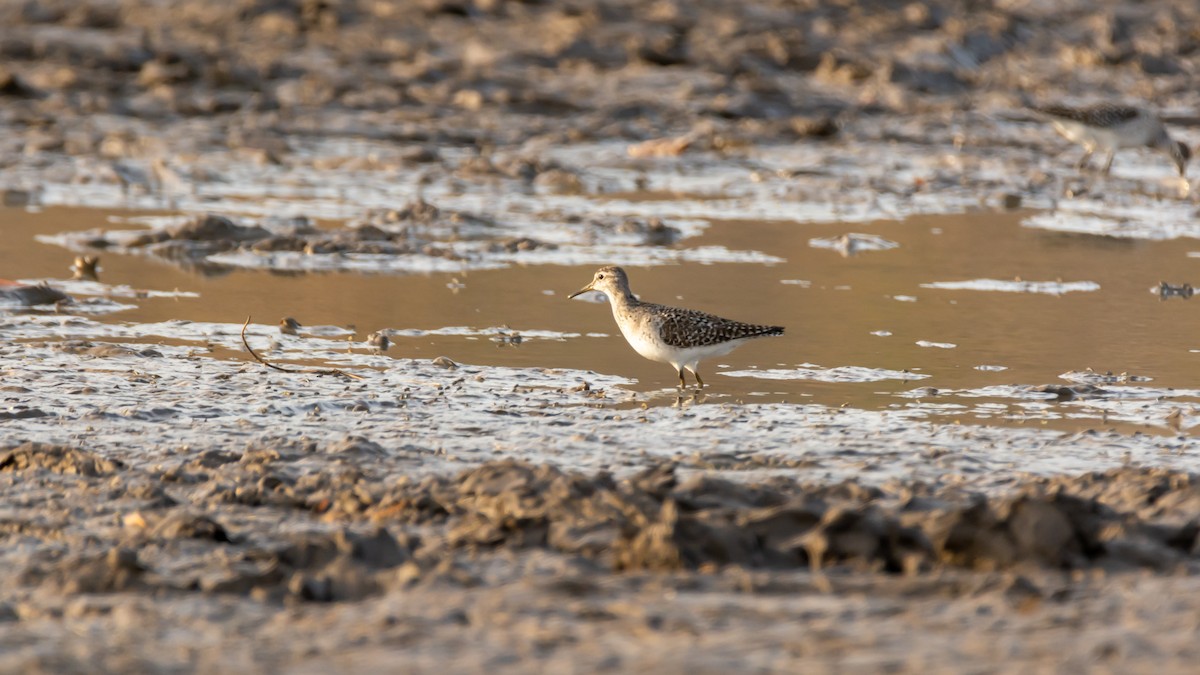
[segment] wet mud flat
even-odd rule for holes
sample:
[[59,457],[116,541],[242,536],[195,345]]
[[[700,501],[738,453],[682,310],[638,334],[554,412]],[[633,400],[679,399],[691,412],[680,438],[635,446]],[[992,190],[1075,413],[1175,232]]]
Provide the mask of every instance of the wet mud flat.
[[[271,372],[260,364],[212,358],[210,351],[238,339],[238,326],[197,326],[206,346],[75,340],[30,341],[4,347],[5,438],[23,440],[0,451],[6,574],[0,593],[0,668],[9,671],[278,669],[308,673],[343,667],[525,671],[535,668],[638,672],[675,668],[783,670],[817,667],[925,672],[1000,660],[1012,668],[1086,667],[1135,662],[1183,672],[1194,658],[1200,491],[1195,444],[1181,437],[939,425],[880,412],[793,405],[685,404],[616,410],[624,381],[584,371],[509,369],[377,356],[314,351],[358,378]],[[261,348],[274,327],[252,326],[250,340]],[[46,315],[37,322],[80,322]]]
[[[378,356],[329,338],[281,336],[275,326],[251,325],[250,341],[273,360],[314,361],[358,376],[280,374],[230,355],[239,349],[238,316],[153,323],[108,320],[158,295],[187,300],[151,276],[77,302],[0,315],[0,472],[5,574],[0,583],[0,670],[22,672],[283,670],[693,671],[1012,672],[1097,669],[1190,672],[1197,658],[1197,504],[1194,394],[1071,364],[999,387],[909,383],[912,404],[886,408],[685,398],[673,406],[609,372]],[[542,265],[772,265],[799,254],[750,240],[692,247],[713,220],[860,223],[924,214],[1029,209],[1022,226],[1061,235],[1062,248],[1113,248],[1196,236],[1196,195],[1154,154],[1125,150],[1104,179],[1070,170],[1076,154],[1022,108],[1027,99],[1153,99],[1181,139],[1196,143],[1196,6],[1183,2],[1021,3],[982,10],[970,3],[383,2],[127,2],[6,3],[0,9],[0,199],[7,209],[75,205],[143,210],[82,234],[70,225],[38,234],[70,256],[145,257],[205,278],[234,271],[466,274]],[[1095,419],[1144,423],[1151,433],[960,425],[928,414],[963,409],[963,398],[988,398],[974,410]],[[1044,267],[1033,280],[926,278],[928,291],[1110,296],[1116,289]],[[813,236],[805,247],[886,259],[912,244],[834,232]],[[806,378],[839,386],[859,363],[825,368],[785,364],[749,379]],[[955,343],[932,334],[918,348],[954,354]],[[24,262],[5,242],[2,273]],[[1164,279],[1126,280],[1141,293]]]

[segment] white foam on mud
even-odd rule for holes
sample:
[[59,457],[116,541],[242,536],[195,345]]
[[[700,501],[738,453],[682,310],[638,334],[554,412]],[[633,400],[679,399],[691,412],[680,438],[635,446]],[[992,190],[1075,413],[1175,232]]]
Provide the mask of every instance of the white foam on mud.
[[1061,391],[1068,390],[1075,392],[1073,400],[1078,401],[1083,400],[1118,399],[1144,401],[1159,399],[1181,399],[1200,398],[1200,389],[1177,389],[1158,387],[1144,387],[1124,385],[1106,385],[1102,387],[1073,388],[1069,385],[1060,385],[1061,389],[1051,385],[1030,385],[1010,384],[964,389],[940,389],[938,394],[976,398],[1042,399],[1047,400],[1063,398]]
[[[604,141],[569,144],[539,144],[502,154],[556,163],[579,177],[583,193],[562,194],[499,173],[464,175],[458,170],[468,154],[442,147],[442,161],[413,171],[398,160],[393,142],[359,140],[350,148],[344,138],[308,138],[294,148],[293,161],[282,165],[254,163],[224,148],[195,148],[186,161],[172,159],[169,181],[156,178],[149,159],[125,158],[120,163],[134,173],[148,176],[130,189],[123,188],[108,163],[49,155],[35,171],[40,204],[151,209],[169,208],[191,213],[214,211],[256,217],[302,215],[315,219],[346,220],[359,217],[368,209],[391,208],[420,196],[443,207],[496,215],[505,227],[521,215],[529,222],[514,225],[532,236],[573,216],[597,214],[666,219],[689,239],[696,232],[671,220],[739,219],[842,223],[899,219],[914,215],[959,213],[985,205],[998,192],[1027,193],[1027,175],[1011,168],[1045,160],[1022,142],[1014,146],[954,146],[926,126],[916,129],[908,119],[883,119],[873,129],[880,136],[926,138],[918,143],[848,135],[835,144],[809,143],[760,144],[735,154],[692,149],[677,158],[630,159],[626,141]],[[1023,207],[1046,208],[1055,203],[1045,194],[1024,194]],[[1002,138],[1012,126],[989,123],[981,116],[972,121]],[[380,158],[381,165],[373,167],[354,161],[365,157]],[[159,130],[146,125],[139,131],[152,138]],[[1065,209],[1085,200],[1058,200]]]
[[920,340],[915,342],[915,344],[921,347],[928,348],[953,349],[957,347],[957,345],[953,343],[934,342],[932,341]]
[[[24,320],[32,320],[40,313],[59,315],[103,315],[136,309],[136,305],[121,303],[105,298],[84,298],[69,302],[41,305],[27,305],[17,302],[0,299],[0,312],[13,312],[21,314]],[[4,314],[0,314],[1,321]]]
[[844,256],[851,256],[861,252],[874,251],[883,251],[898,248],[899,244],[877,235],[856,233],[849,233],[837,237],[825,238],[814,238],[809,240],[810,247],[837,251]]
[[[126,170],[149,178],[126,190],[107,164],[63,159],[56,166],[39,169],[62,181],[41,177],[40,204],[177,210],[185,214],[216,212],[265,225],[299,215],[312,220],[363,220],[369,212],[394,209],[420,197],[440,208],[474,214],[489,220],[485,233],[465,222],[452,225],[475,237],[527,237],[558,246],[514,253],[485,250],[487,244],[461,240],[433,226],[431,241],[451,248],[460,261],[422,255],[388,257],[228,253],[211,256],[209,262],[253,269],[338,270],[403,273],[460,271],[523,264],[583,265],[621,259],[631,265],[656,265],[684,261],[712,263],[779,262],[763,252],[688,246],[715,219],[845,223],[900,219],[913,215],[957,213],[981,206],[979,181],[962,181],[963,167],[971,168],[992,191],[1024,189],[1024,176],[1003,167],[990,146],[978,165],[969,163],[970,147],[930,153],[927,145],[848,137],[838,144],[786,143],[756,146],[738,154],[697,150],[676,157],[644,160],[629,158],[624,140],[559,145],[541,144],[495,156],[493,162],[520,156],[553,163],[578,176],[583,192],[563,195],[501,172],[461,173],[461,164],[474,157],[447,147],[440,151],[443,159],[413,172],[397,158],[394,144],[359,139],[351,149],[344,138],[309,138],[292,153],[297,160],[283,165],[257,164],[219,147],[195,152],[187,162],[172,159],[169,182],[156,177],[150,161],[132,157],[120,161]],[[623,218],[661,219],[677,234],[675,243],[653,241],[644,233],[611,226]],[[883,250],[896,244],[876,235],[854,235],[848,243],[818,238],[813,245],[849,250]],[[106,233],[124,253],[149,253],[146,247],[120,247],[145,230]],[[84,235],[39,238],[79,251],[98,233]],[[124,222],[159,229],[178,223],[180,219],[147,217]],[[922,134],[903,120],[888,120],[880,133]],[[1038,209],[1049,202],[1031,194],[1024,206]]]
[[[969,403],[950,400],[876,411],[789,404],[740,405],[684,401],[680,407],[613,408],[638,402],[626,379],[576,370],[486,367],[464,364],[448,369],[425,360],[398,360],[360,354],[341,355],[358,379],[273,371],[253,362],[219,360],[202,356],[198,348],[158,346],[147,356],[123,349],[102,352],[56,342],[0,343],[0,363],[22,362],[18,388],[6,392],[4,430],[9,438],[76,445],[135,466],[179,462],[179,447],[240,453],[248,447],[310,442],[319,448],[356,436],[423,459],[419,465],[403,464],[406,474],[455,471],[502,456],[582,470],[633,473],[655,460],[703,460],[711,455],[755,457],[764,467],[774,460],[803,459],[807,468],[727,471],[725,477],[754,479],[780,472],[828,482],[852,477],[875,484],[897,479],[941,481],[949,477],[974,490],[1004,490],[1016,475],[1092,471],[1133,461],[1169,467],[1194,467],[1200,459],[1200,446],[1187,439],[1141,435],[1100,434],[1078,436],[1031,427],[974,427],[936,421],[940,416],[964,414]],[[1074,415],[1075,408],[1030,401],[1023,414]],[[191,326],[235,335],[240,325]],[[983,410],[988,415],[1008,414],[993,405]],[[939,450],[941,460],[928,462],[929,449]]]
[[[164,338],[177,341],[202,343],[233,350],[241,350],[241,325],[180,320],[151,323],[114,323],[94,321],[80,317],[44,314],[14,317],[9,320],[0,315],[0,327],[11,339],[34,340],[60,339],[140,341]],[[365,338],[350,343],[346,338],[355,335],[354,331],[339,326],[300,326],[297,335],[281,334],[277,325],[251,324],[246,329],[246,337],[254,349],[270,353],[277,358],[320,359],[335,362],[354,362],[355,354],[346,355],[347,345],[365,350]],[[436,329],[382,329],[378,331],[392,338],[411,338],[431,336],[484,337],[519,337],[523,340],[540,340],[559,341],[584,337],[581,333],[507,327],[445,327]],[[586,337],[608,337],[602,333],[589,333]]]
[[[185,342],[196,342],[229,349],[241,350],[241,324],[232,324],[175,320],[155,323],[101,322],[77,316],[59,315],[36,315],[7,320],[0,315],[0,330],[5,330],[11,338],[25,340],[50,340],[61,339],[84,340],[115,340],[123,342],[150,341],[161,338]],[[250,324],[247,328],[247,335],[256,349],[268,346],[272,349],[279,349],[281,345],[305,345],[305,352],[310,353],[315,349],[333,350],[345,347],[346,341],[306,335],[282,335],[276,325]],[[263,343],[262,339],[269,339],[272,343]]]
[[1100,285],[1090,281],[1067,282],[1057,281],[1032,281],[1012,280],[976,279],[972,280],[922,283],[921,288],[948,290],[960,290],[1061,295],[1072,292],[1090,292],[1100,290]]
[[296,252],[268,252],[239,251],[215,254],[206,257],[207,262],[250,269],[321,271],[398,272],[415,273],[461,272],[504,268],[512,264],[581,266],[606,264],[617,258],[628,266],[651,266],[685,262],[712,263],[746,263],[769,264],[782,263],[785,259],[754,251],[737,251],[718,246],[677,249],[657,247],[624,248],[613,246],[563,246],[553,249],[538,249],[513,253],[486,252],[486,245],[465,243],[449,246],[454,258],[421,255],[335,254],[313,255]]
[[[1095,422],[1099,424],[1122,422],[1140,425],[1165,431],[1181,431],[1200,427],[1200,390],[1137,386],[1104,383],[1102,387],[1085,382],[1075,382],[1076,386],[998,385],[966,389],[940,389],[920,388],[895,394],[899,397],[921,402],[919,409],[932,413],[935,409],[924,401],[936,396],[938,406],[950,405],[954,399],[961,399],[966,403],[953,403],[959,416],[984,420],[996,418],[1027,422],[1071,419]],[[975,399],[989,399],[983,403]],[[996,403],[997,399],[1009,403]]]
[[[343,253],[311,254],[300,251],[265,251],[240,250],[208,254],[198,261],[249,269],[326,272],[331,271],[354,271],[368,273],[450,273],[504,268],[514,264],[533,265],[600,265],[619,259],[629,266],[650,266],[688,262],[711,264],[732,263],[777,264],[786,261],[782,258],[757,251],[732,250],[721,246],[704,246],[688,248],[672,248],[661,246],[642,246],[640,238],[637,243],[564,244],[514,252],[492,250],[492,241],[437,242],[437,247],[448,255]],[[73,251],[87,251],[87,243],[102,236],[116,243],[112,250],[129,254],[154,255],[156,246],[128,246],[134,239],[145,234],[144,230],[122,230],[102,232],[92,230],[85,232],[68,232],[36,237],[43,243],[58,245]],[[524,231],[511,229],[503,233],[511,234]],[[544,236],[547,230],[537,230],[537,236]]]
[[1089,369],[1081,371],[1070,371],[1060,374],[1059,377],[1070,382],[1098,385],[1123,384],[1145,382],[1150,382],[1154,378],[1125,373],[1115,374],[1110,372],[1100,373]]
[[139,299],[148,298],[195,298],[200,297],[198,293],[178,290],[167,291],[148,289],[136,289],[127,285],[110,285],[98,281],[71,279],[22,279],[20,283],[35,285],[44,283],[71,295],[97,296],[131,298]]
[[1033,214],[1021,223],[1027,227],[1062,232],[1120,238],[1155,240],[1166,240],[1180,238],[1200,238],[1200,224],[1194,217],[1195,205],[1185,200],[1155,200],[1133,195],[1118,195],[1115,199],[1095,200],[1062,200],[1053,211]]
[[[553,331],[532,329],[524,330],[507,327],[476,328],[460,327],[446,327],[435,329],[384,329],[380,331],[391,337],[457,336],[470,337],[486,337],[519,335],[523,339],[551,340],[558,341],[583,337],[580,333]],[[588,334],[588,337],[608,337],[602,334]]]
[[807,380],[827,382],[872,382],[888,380],[917,380],[930,377],[929,375],[895,370],[850,366],[823,368],[819,366],[803,366],[792,369],[755,369],[719,372],[718,374],[731,377],[746,377],[777,380]]
[[133,230],[105,230],[93,228],[88,230],[35,235],[34,239],[41,243],[60,246],[72,250],[88,250],[87,243],[92,240],[103,239],[112,243],[119,250],[124,253],[135,252],[137,247],[130,249],[130,245],[139,237],[151,231],[147,229]]
[[210,263],[246,269],[322,272],[345,271],[368,273],[450,273],[505,268],[505,264],[498,260],[463,260],[444,257],[412,254],[327,254],[311,255],[300,252],[260,252],[240,250],[206,256],[205,260]]

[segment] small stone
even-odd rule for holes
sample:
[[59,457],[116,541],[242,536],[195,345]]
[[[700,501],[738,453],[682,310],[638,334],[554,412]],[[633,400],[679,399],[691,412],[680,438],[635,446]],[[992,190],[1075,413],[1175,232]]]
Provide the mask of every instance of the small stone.
[[464,89],[456,92],[453,98],[453,104],[463,109],[471,111],[477,111],[482,108],[484,101],[482,93],[476,90],[470,89]]
[[27,190],[13,189],[4,189],[0,191],[0,204],[6,207],[21,207],[26,206],[33,201],[33,193]]
[[123,526],[128,529],[145,529],[147,526],[147,522],[140,512],[134,512],[125,515],[122,520]]
[[381,353],[388,350],[390,346],[390,341],[387,335],[381,332],[374,332],[367,336],[367,342],[370,347],[378,353]]
[[0,96],[11,96],[21,98],[38,98],[42,93],[30,85],[21,77],[0,66]]
[[789,122],[792,129],[798,136],[813,138],[828,138],[837,134],[840,127],[834,118],[829,116],[821,116],[819,117],[795,117]]
[[572,171],[556,168],[539,173],[534,180],[534,186],[553,194],[581,194],[584,190],[584,184],[578,175]]

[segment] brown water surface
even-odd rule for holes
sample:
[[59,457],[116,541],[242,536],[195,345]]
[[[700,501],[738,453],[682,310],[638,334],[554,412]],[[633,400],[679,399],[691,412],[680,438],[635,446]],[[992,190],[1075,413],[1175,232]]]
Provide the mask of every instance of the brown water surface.
[[[1200,381],[1193,303],[1179,300],[1163,302],[1147,291],[1161,281],[1195,281],[1196,260],[1185,257],[1197,244],[1185,239],[1156,242],[1062,234],[1020,227],[1023,213],[976,213],[850,225],[720,221],[686,246],[719,245],[738,250],[758,250],[787,260],[781,264],[682,264],[629,270],[634,291],[647,300],[691,307],[742,320],[787,326],[787,336],[754,342],[729,355],[702,364],[710,400],[801,401],[869,408],[912,405],[915,399],[896,395],[919,388],[972,389],[993,385],[1063,383],[1060,373],[1089,368],[1152,378],[1154,387],[1188,388]],[[423,358],[442,356],[473,364],[584,369],[636,379],[635,389],[655,393],[649,400],[668,402],[676,379],[671,367],[642,360],[621,338],[606,305],[565,298],[590,280],[593,268],[539,265],[467,273],[391,276],[344,273],[288,274],[238,270],[206,275],[151,258],[101,253],[101,281],[147,289],[193,291],[199,298],[141,299],[136,309],[109,315],[103,321],[154,322],[175,319],[239,324],[248,315],[263,324],[291,315],[307,326],[330,324],[354,328],[358,340],[375,330],[459,327],[557,331],[581,336],[562,340],[528,339],[518,346],[501,345],[485,336],[397,336],[388,356]],[[12,279],[69,278],[70,252],[34,241],[35,235],[108,227],[119,212],[58,207],[37,211],[1,208],[0,277]],[[719,376],[720,372],[753,369],[792,369],[803,364],[911,371],[929,378],[852,383]],[[1100,290],[1059,295],[930,289],[921,284],[984,279],[1098,283]],[[808,245],[811,238],[836,236],[849,232],[876,234],[899,244],[898,248],[849,256]],[[956,345],[953,349],[917,345],[918,341]],[[1003,371],[978,371],[980,365],[1005,366]]]

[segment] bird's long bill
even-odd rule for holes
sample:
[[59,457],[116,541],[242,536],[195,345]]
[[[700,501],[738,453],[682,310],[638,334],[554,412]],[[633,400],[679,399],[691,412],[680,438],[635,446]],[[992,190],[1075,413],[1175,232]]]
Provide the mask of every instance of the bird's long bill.
[[588,284],[588,285],[572,294],[568,296],[568,299],[572,299],[582,294],[593,290],[592,284]]

